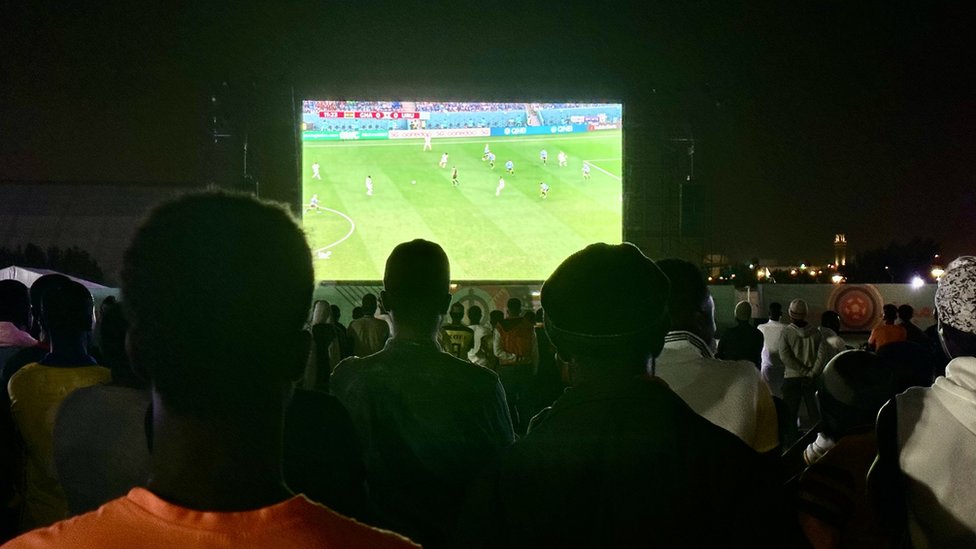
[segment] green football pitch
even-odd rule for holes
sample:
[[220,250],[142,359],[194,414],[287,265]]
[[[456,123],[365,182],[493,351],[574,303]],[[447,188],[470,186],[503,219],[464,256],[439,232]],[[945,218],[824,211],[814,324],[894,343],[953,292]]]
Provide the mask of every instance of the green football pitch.
[[[316,276],[320,280],[381,280],[386,258],[395,245],[418,237],[439,243],[450,257],[453,280],[544,280],[565,257],[593,242],[619,243],[622,237],[621,132],[613,130],[570,135],[433,139],[433,151],[423,151],[422,139],[361,141],[308,141],[303,143],[303,224],[312,250]],[[486,142],[497,156],[493,170],[481,157]],[[319,210],[307,209],[312,194],[318,194]],[[569,165],[558,167],[558,152],[566,152]],[[583,161],[591,165],[590,180],[582,179]],[[312,163],[319,162],[321,179],[312,179]],[[437,166],[444,151],[450,155],[446,169]],[[451,184],[451,168],[457,166],[459,186]],[[550,186],[547,199],[541,197],[540,181]],[[504,169],[507,160],[514,161],[514,176]],[[373,194],[368,196],[365,181],[371,175]],[[542,164],[540,150],[548,150],[548,165]],[[506,185],[496,196],[500,176]]]

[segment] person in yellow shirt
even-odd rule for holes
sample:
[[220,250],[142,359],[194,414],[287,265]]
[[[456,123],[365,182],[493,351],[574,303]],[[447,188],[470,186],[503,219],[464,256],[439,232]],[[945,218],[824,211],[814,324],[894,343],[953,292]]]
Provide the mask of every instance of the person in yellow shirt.
[[91,512],[23,535],[6,544],[3,549],[70,547],[83,548],[193,548],[232,547],[239,549],[274,547],[416,547],[403,537],[356,522],[289,490],[282,476],[283,413],[296,381],[301,377],[309,350],[309,333],[304,329],[314,285],[310,251],[303,233],[286,209],[243,195],[206,193],[186,195],[156,208],[136,234],[124,256],[121,274],[123,301],[130,324],[126,346],[133,368],[151,381],[152,407],[147,417],[147,438],[152,450],[149,482]]
[[66,517],[68,509],[66,497],[56,476],[53,458],[53,430],[57,409],[68,394],[77,389],[111,380],[110,370],[98,365],[88,353],[87,340],[93,324],[94,308],[91,293],[82,285],[72,280],[44,294],[42,301],[42,324],[50,339],[51,351],[39,362],[26,365],[11,377],[8,386],[11,402],[11,414],[26,449],[25,500],[20,522],[21,531],[51,524]]

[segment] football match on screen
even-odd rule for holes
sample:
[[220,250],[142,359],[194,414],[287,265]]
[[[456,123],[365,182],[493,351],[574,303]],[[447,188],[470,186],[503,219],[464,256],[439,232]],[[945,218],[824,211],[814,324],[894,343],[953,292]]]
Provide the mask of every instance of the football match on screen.
[[381,280],[386,257],[396,244],[419,237],[440,243],[450,256],[453,280],[542,280],[567,256],[593,242],[620,243],[622,235],[622,105],[606,103],[516,103],[305,100],[301,112],[302,157],[301,166],[303,224],[312,250],[318,280]]

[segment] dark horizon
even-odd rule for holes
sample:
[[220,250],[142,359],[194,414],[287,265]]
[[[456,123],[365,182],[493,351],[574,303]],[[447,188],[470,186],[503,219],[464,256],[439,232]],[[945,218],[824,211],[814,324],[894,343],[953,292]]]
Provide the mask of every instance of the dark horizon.
[[[498,23],[483,22],[479,8],[424,2],[319,5],[314,9],[298,1],[271,7],[246,4],[191,5],[174,12],[164,4],[67,6],[45,1],[11,7],[0,26],[2,86],[0,93],[0,181],[187,183],[207,180],[206,99],[224,80],[238,88],[249,84],[260,98],[257,105],[237,105],[279,132],[289,124],[289,95],[320,92],[336,96],[377,98],[399,88],[402,97],[531,100],[552,89],[549,99],[619,99],[626,105],[654,99],[670,120],[661,122],[695,139],[695,176],[708,187],[712,251],[737,259],[774,258],[784,261],[832,256],[832,234],[846,232],[851,253],[918,238],[936,239],[945,257],[975,252],[976,236],[967,227],[976,206],[976,191],[967,169],[976,139],[968,126],[974,105],[966,60],[970,40],[955,6],[852,6],[834,3],[798,7],[787,13],[774,4],[756,8],[709,2],[653,13],[640,2],[621,3],[611,11],[593,4],[554,10],[547,3],[530,1],[520,8],[539,17],[501,17]],[[256,140],[253,161],[268,168],[289,164],[286,151]],[[261,182],[284,189],[297,182]]]

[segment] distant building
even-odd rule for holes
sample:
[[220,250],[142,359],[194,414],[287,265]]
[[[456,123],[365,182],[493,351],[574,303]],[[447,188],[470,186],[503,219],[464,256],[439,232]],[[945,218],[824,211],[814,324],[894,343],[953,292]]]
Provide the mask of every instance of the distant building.
[[834,265],[838,267],[846,265],[846,251],[847,247],[846,236],[844,233],[837,233],[834,238],[834,244],[835,256]]

